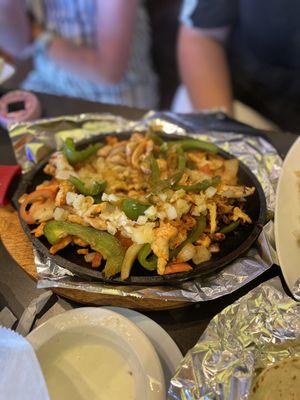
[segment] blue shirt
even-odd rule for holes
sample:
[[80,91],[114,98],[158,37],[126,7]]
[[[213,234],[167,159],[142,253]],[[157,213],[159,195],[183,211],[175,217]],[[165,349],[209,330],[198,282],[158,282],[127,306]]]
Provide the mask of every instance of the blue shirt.
[[230,27],[230,34],[227,41],[227,47],[232,75],[242,74],[246,78],[261,85],[268,93],[288,98],[295,101],[300,100],[300,25],[299,21],[300,11],[300,0],[185,0],[182,13],[182,22],[199,29],[210,29]]
[[[144,108],[156,108],[158,103],[157,86],[157,80],[152,68],[150,53],[150,37],[148,17],[141,2],[138,7],[131,55],[127,72],[122,82],[118,84],[96,84],[86,79],[82,79],[60,67],[47,56],[47,52],[37,52],[34,56],[34,69],[26,79],[22,86],[28,90],[51,93],[58,95],[65,95],[95,101],[114,104],[120,104]],[[77,44],[95,46],[97,22],[95,18],[96,13],[94,0],[40,0],[39,4],[43,14],[37,16],[43,19],[46,29]]]

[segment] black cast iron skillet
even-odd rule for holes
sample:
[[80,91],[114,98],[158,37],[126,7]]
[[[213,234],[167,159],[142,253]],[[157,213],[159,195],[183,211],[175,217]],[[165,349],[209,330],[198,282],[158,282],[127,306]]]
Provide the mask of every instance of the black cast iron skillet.
[[[91,269],[88,263],[85,262],[82,255],[78,255],[75,249],[67,247],[55,255],[50,255],[49,250],[50,246],[45,237],[37,238],[31,233],[32,226],[28,226],[20,217],[21,224],[25,232],[36,248],[43,254],[52,258],[58,265],[90,280],[95,280],[113,283],[143,285],[157,285],[171,283],[176,283],[213,273],[221,269],[228,264],[245,253],[256,240],[261,231],[265,221],[266,209],[266,203],[263,189],[254,174],[241,161],[239,164],[238,183],[249,186],[254,186],[256,190],[252,196],[246,198],[245,211],[251,218],[253,223],[249,225],[240,226],[234,231],[226,236],[226,238],[221,244],[221,251],[213,255],[209,261],[194,267],[191,271],[180,273],[161,276],[146,270],[137,263],[133,266],[129,279],[122,282],[118,276],[108,279],[104,277],[101,271]],[[17,200],[23,193],[29,193],[35,190],[36,186],[49,177],[43,171],[44,166],[48,162],[49,156],[38,164],[28,173],[24,175],[13,198],[14,203],[18,209],[19,207]],[[81,142],[76,146],[80,149],[89,144],[103,141],[107,135],[103,134]],[[182,139],[182,136],[169,134],[162,137],[166,140]],[[227,159],[233,158],[230,154],[220,149],[219,154]],[[127,139],[131,133],[122,133],[117,135],[121,139]]]

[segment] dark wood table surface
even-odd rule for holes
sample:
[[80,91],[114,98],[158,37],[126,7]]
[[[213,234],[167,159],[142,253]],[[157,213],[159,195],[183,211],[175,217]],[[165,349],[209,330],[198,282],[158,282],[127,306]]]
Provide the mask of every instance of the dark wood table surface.
[[[278,266],[274,266],[265,273],[241,289],[220,299],[203,303],[194,304],[187,308],[168,311],[152,312],[144,313],[163,327],[175,341],[184,354],[195,344],[211,319],[224,308],[245,294],[254,287],[270,278],[281,274]],[[36,285],[14,261],[0,242],[0,311],[5,305],[19,318],[32,299],[38,296],[43,291],[37,289]],[[131,119],[139,119],[145,114],[145,110],[87,102],[80,100],[41,94],[39,97],[42,104],[44,117],[49,117],[86,112],[108,112]],[[195,127],[199,123],[203,128],[216,129],[238,130],[258,134],[247,126],[239,124],[231,120],[223,120],[194,115],[185,118],[186,124]],[[268,133],[263,133],[277,149],[283,157],[297,136],[290,133]],[[0,165],[16,163],[10,141],[7,132],[0,128]],[[76,304],[59,298],[57,302],[65,305],[69,308],[79,306]]]

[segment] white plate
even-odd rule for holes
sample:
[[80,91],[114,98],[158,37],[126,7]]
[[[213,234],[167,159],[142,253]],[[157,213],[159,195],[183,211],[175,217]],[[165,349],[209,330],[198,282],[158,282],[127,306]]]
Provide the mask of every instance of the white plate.
[[300,276],[300,246],[295,236],[295,231],[300,231],[300,205],[299,180],[295,175],[295,171],[300,170],[300,138],[298,138],[289,151],[284,161],[282,170],[277,189],[275,215],[275,239],[277,252],[280,266],[282,270],[284,278],[291,292],[296,281]]
[[3,83],[11,77],[15,72],[15,68],[11,65],[4,62],[4,64],[1,63],[1,61],[3,61],[4,60],[0,58],[0,85],[1,84]]
[[104,307],[118,313],[119,313],[133,322],[147,335],[155,349],[160,359],[163,370],[166,383],[169,383],[181,361],[183,356],[175,342],[163,328],[151,319],[140,313],[130,309],[115,307]]
[[153,347],[148,339],[138,327],[126,318],[110,310],[90,307],[71,310],[50,319],[30,333],[27,337],[35,350],[44,374],[52,400],[60,399],[83,400],[89,399],[99,400],[114,399],[147,400],[165,400],[165,387],[163,373],[159,359]]

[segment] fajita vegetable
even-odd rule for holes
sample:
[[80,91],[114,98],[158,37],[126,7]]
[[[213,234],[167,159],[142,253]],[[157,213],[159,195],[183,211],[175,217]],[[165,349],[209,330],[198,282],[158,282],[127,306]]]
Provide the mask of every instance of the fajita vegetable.
[[123,248],[117,238],[107,232],[99,231],[93,228],[70,222],[56,221],[52,220],[52,221],[47,222],[44,228],[44,233],[48,241],[53,245],[54,245],[69,235],[75,236],[80,239],[86,244],[87,244],[94,250],[100,253],[107,260],[104,269],[105,276],[109,277],[115,275],[120,272],[125,253]]
[[73,165],[84,161],[89,158],[94,154],[98,151],[97,150],[103,145],[99,144],[91,145],[86,148],[85,149],[80,151],[75,149],[75,145],[73,139],[69,138],[67,138],[63,146],[63,152],[69,163]]
[[243,225],[251,223],[251,219],[244,211],[245,197],[251,196],[255,189],[237,184],[238,160],[222,158],[215,145],[193,139],[165,141],[157,132],[149,132],[145,134],[133,133],[129,139],[123,140],[111,136],[106,138],[106,144],[93,145],[78,151],[72,140],[67,138],[62,151],[53,153],[43,171],[51,177],[36,187],[34,192],[20,196],[20,215],[27,223],[35,226],[32,232],[37,236],[45,235],[51,246],[49,250],[52,255],[68,246],[70,250],[79,253],[94,268],[101,269],[107,278],[119,274],[126,280],[134,267],[149,274],[168,274],[188,271],[212,258],[214,253],[219,252],[226,235],[234,235],[234,230],[242,229]]

